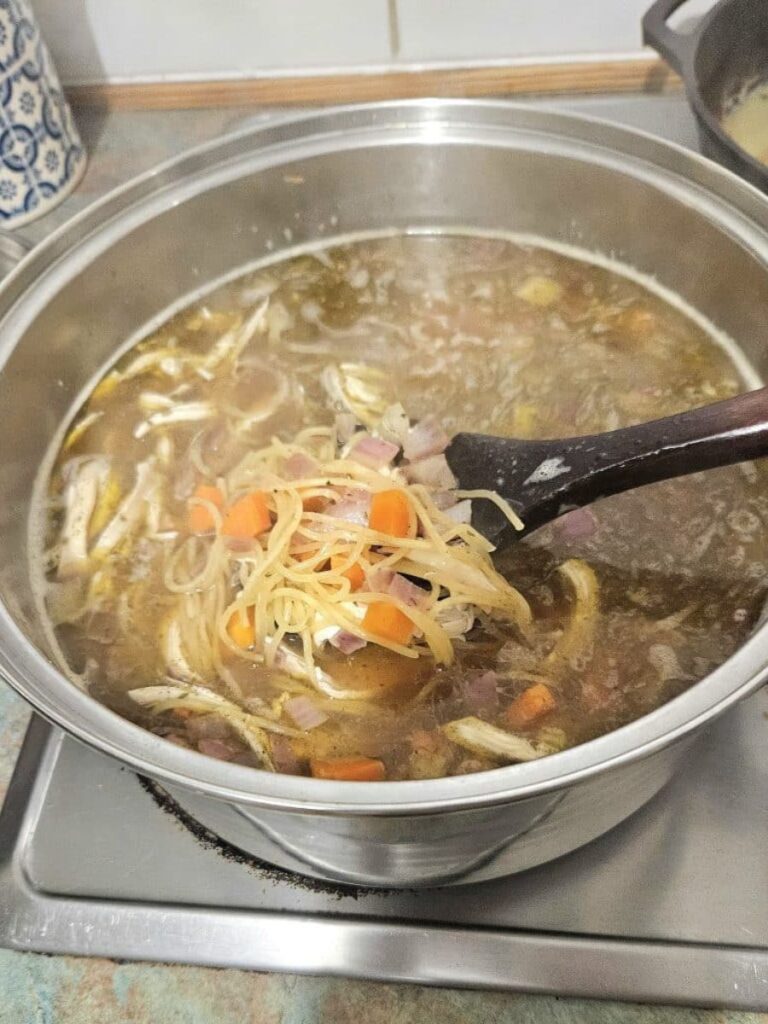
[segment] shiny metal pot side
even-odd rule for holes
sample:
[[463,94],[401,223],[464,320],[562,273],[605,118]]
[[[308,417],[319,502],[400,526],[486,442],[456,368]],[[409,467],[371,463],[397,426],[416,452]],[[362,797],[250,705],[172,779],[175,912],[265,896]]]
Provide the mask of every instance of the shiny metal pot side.
[[84,387],[128,338],[205,284],[291,246],[361,231],[467,228],[527,232],[606,254],[657,277],[734,338],[760,373],[767,367],[765,311],[768,307],[768,200],[716,165],[650,136],[596,121],[495,102],[427,100],[336,109],[242,132],[200,147],[121,188],[71,221],[30,254],[0,288],[0,403],[5,427],[0,435],[0,672],[37,710],[75,736],[163,783],[191,814],[244,849],[284,866],[328,878],[395,887],[472,881],[513,872],[564,854],[612,827],[648,800],[670,778],[694,734],[708,721],[757,687],[766,675],[768,643],[762,626],[725,665],[687,692],[646,717],[599,739],[540,761],[457,778],[363,785],[275,775],[217,761],[174,746],[117,716],[76,688],[53,665],[30,583],[30,510],[37,471],[66,413]]

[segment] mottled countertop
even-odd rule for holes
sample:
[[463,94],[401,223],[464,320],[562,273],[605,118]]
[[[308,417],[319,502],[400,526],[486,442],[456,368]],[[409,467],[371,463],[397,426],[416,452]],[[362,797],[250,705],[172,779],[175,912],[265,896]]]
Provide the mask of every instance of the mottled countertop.
[[[425,1024],[537,1024],[541,1022],[605,1024],[704,1024],[768,1024],[768,1015],[659,1007],[547,997],[449,990],[407,985],[391,985],[345,980],[158,965],[116,963],[109,960],[46,956],[0,950],[0,1024],[283,1024],[404,1024],[415,1021]],[[258,116],[259,111],[230,109],[204,111],[100,113],[79,111],[78,120],[91,160],[81,187],[61,207],[21,231],[36,242],[73,214],[114,186],[153,165],[242,122],[243,118]],[[0,800],[5,792],[29,717],[27,706],[0,682]]]

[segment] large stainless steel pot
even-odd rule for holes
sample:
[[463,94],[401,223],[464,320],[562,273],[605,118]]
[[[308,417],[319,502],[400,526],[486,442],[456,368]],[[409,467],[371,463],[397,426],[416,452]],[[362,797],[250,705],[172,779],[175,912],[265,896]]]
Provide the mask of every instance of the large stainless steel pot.
[[80,739],[163,783],[189,812],[227,838],[270,861],[328,878],[396,886],[475,880],[515,872],[565,853],[622,821],[665,785],[700,727],[758,686],[766,674],[768,639],[764,626],[718,671],[656,712],[610,735],[538,762],[458,778],[364,785],[272,775],[213,760],[162,741],[108,711],[70,684],[51,662],[30,586],[28,516],[36,473],[65,413],[86,384],[124,341],[202,285],[289,245],[362,230],[469,227],[530,232],[607,253],[659,278],[735,338],[758,369],[765,369],[768,301],[768,203],[761,195],[728,173],[686,151],[638,133],[594,121],[492,102],[425,101],[340,109],[252,130],[204,146],[122,188],[66,225],[32,253],[0,289],[0,478],[2,485],[0,550],[0,670],[39,711]]

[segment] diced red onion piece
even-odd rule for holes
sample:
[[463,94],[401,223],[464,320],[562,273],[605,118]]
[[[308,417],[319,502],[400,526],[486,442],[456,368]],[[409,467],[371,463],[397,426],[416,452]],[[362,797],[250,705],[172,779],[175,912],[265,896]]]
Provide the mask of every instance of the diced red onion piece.
[[351,654],[363,648],[367,645],[367,641],[345,630],[339,630],[337,633],[330,637],[329,642],[331,645],[345,655]]
[[314,704],[311,698],[303,695],[289,699],[284,706],[285,710],[300,729],[307,731],[319,726],[328,720],[328,716]]
[[411,463],[404,467],[405,475],[410,482],[422,484],[430,488],[441,491],[455,489],[457,482],[449,466],[445,455],[441,454]]
[[597,521],[590,508],[578,508],[562,516],[556,523],[556,527],[564,539],[571,540],[590,538],[597,530]]
[[406,605],[412,607],[418,607],[424,603],[428,596],[428,592],[410,581],[404,576],[398,573],[394,573],[386,592],[391,596],[401,601]]
[[224,719],[216,714],[193,715],[187,720],[186,731],[193,741],[216,739],[217,740],[226,740],[231,736],[230,727]]
[[300,774],[300,764],[292,745],[287,737],[277,734],[273,734],[270,738],[270,744],[272,759],[275,769],[279,772],[289,774]]
[[337,502],[329,506],[325,511],[325,515],[363,526],[367,526],[369,516],[370,500],[370,493],[363,491],[356,491],[344,496]]
[[316,541],[311,540],[302,533],[297,530],[292,536],[289,552],[295,556],[302,548],[307,549],[315,548],[318,545]]
[[436,730],[416,729],[408,737],[409,742],[414,752],[434,754],[438,749],[440,741],[440,735]]
[[396,574],[392,569],[386,567],[375,570],[366,580],[360,590],[375,593],[388,593],[390,584]]
[[494,711],[498,706],[499,701],[497,689],[497,674],[491,670],[478,674],[466,680],[463,687],[465,702],[468,709],[474,713],[488,713]]
[[444,514],[455,523],[462,524],[467,524],[471,523],[472,515],[472,504],[470,499],[465,499],[450,507],[444,510]]
[[311,457],[301,452],[295,452],[284,463],[283,471],[286,478],[293,480],[303,479],[314,477],[318,470],[318,463]]
[[356,442],[349,453],[349,458],[369,468],[377,470],[389,465],[396,456],[400,450],[398,446],[384,439],[367,436]]
[[434,416],[428,416],[416,423],[409,431],[403,446],[404,456],[411,461],[415,461],[443,453],[449,444],[449,438],[437,420]]
[[251,767],[259,767],[261,763],[259,758],[255,755],[254,751],[249,749],[250,750],[244,750],[236,754],[232,759],[231,763]]
[[218,739],[211,739],[203,738],[198,741],[197,747],[200,752],[208,756],[224,761],[230,761],[235,755],[236,751],[228,744]]

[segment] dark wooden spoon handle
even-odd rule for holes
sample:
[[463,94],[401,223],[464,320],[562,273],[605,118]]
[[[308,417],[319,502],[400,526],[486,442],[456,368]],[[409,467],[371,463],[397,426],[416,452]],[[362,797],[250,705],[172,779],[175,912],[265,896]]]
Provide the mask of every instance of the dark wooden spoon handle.
[[[568,509],[585,505],[603,497],[658,481],[768,455],[768,388],[762,388],[724,401],[654,421],[601,434],[555,440],[525,441],[472,434],[458,434],[447,451],[449,462],[463,488],[492,487],[517,509],[528,531],[563,514]],[[501,521],[486,508],[495,525],[476,523],[482,533],[498,532]]]

